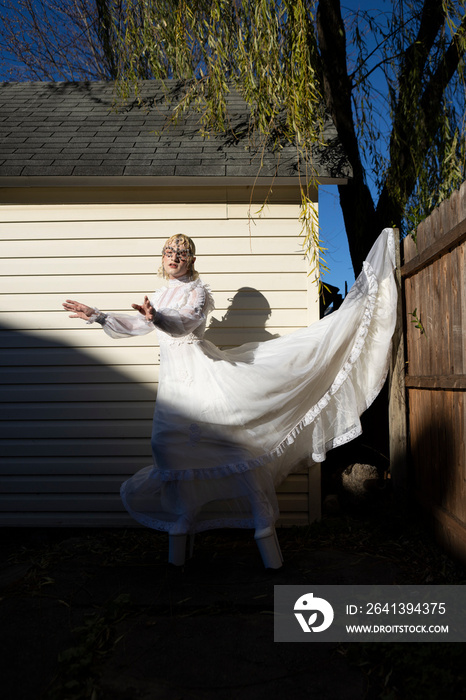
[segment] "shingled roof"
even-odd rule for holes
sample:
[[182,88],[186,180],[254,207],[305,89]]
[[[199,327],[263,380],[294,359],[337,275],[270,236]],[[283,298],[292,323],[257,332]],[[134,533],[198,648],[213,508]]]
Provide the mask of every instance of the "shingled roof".
[[[242,183],[261,177],[277,177],[284,182],[296,182],[299,175],[296,147],[287,144],[281,152],[277,166],[277,154],[262,152],[261,148],[253,145],[247,135],[238,141],[229,133],[205,137],[199,134],[198,116],[194,115],[164,130],[170,108],[167,103],[167,93],[160,81],[146,81],[141,88],[150,108],[141,108],[135,100],[114,111],[114,84],[104,82],[78,83],[47,83],[41,82],[3,83],[0,87],[0,182],[4,185],[25,184],[25,178],[33,183],[38,177],[43,185],[44,178],[115,178],[124,181],[134,178],[212,178],[233,180]],[[313,164],[321,182],[341,182],[351,176],[351,169],[330,120],[325,135],[327,146],[313,151]],[[247,109],[241,99],[233,95],[228,102],[233,123],[247,125]],[[174,83],[169,89],[177,89]]]

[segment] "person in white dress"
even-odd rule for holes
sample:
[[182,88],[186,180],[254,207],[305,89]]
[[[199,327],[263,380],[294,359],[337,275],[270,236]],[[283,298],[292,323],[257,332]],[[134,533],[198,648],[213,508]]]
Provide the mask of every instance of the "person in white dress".
[[246,344],[230,350],[221,350],[204,338],[208,314],[214,309],[212,295],[195,270],[195,243],[182,233],[168,239],[162,250],[162,273],[168,284],[134,307],[137,315],[106,313],[69,299],[62,305],[73,317],[99,323],[111,338],[121,338],[157,331],[160,345],[160,377],[152,433],[153,464],[136,473],[122,485],[121,494],[125,508],[141,524],[176,535],[196,532],[217,527],[254,527],[257,539],[271,534],[279,513],[274,489],[305,459],[321,463],[327,451],[360,435],[360,416],[378,395],[387,375],[390,344],[396,320],[396,288],[394,278],[394,230],[385,228],[370,251],[362,271],[340,308],[307,328],[271,340]]

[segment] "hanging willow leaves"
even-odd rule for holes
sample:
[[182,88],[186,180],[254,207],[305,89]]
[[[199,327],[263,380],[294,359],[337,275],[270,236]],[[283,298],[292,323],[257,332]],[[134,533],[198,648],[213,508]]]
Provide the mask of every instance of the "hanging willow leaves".
[[[14,79],[56,80],[117,79],[120,99],[135,95],[143,102],[139,84],[143,79],[182,80],[183,88],[171,102],[171,118],[178,119],[193,111],[204,133],[222,130],[253,141],[259,153],[265,145],[279,156],[284,143],[294,143],[298,152],[304,199],[315,182],[313,152],[323,141],[324,115],[331,119],[354,173],[350,181],[338,189],[353,266],[358,273],[369,248],[382,228],[394,224],[407,233],[465,179],[465,102],[464,58],[466,49],[465,0],[395,0],[375,10],[366,2],[363,9],[351,10],[337,0],[88,0],[4,0],[0,37],[3,66],[11,55],[17,68],[8,68]],[[240,127],[229,115],[228,104],[233,90],[242,97],[249,111],[249,123]],[[303,205],[304,241],[318,254],[319,240]]]
[[465,123],[464,56],[466,48],[465,0],[396,0],[388,9],[346,11],[344,20],[339,0],[172,0],[125,0],[125,21],[121,22],[121,3],[113,0],[119,20],[116,48],[120,98],[137,92],[140,78],[183,79],[184,88],[173,105],[173,120],[195,110],[202,132],[235,130],[228,113],[228,98],[233,90],[243,98],[249,110],[249,123],[241,135],[278,153],[285,143],[295,143],[301,170],[303,240],[312,264],[325,271],[319,230],[311,210],[308,186],[317,184],[312,150],[323,143],[324,116],[330,115],[354,171],[351,181],[338,189],[354,268],[358,271],[371,243],[383,227],[395,224],[406,232],[458,186],[465,176]]
[[[305,253],[309,256],[313,267],[322,274],[326,269],[321,257],[322,248],[315,214],[310,214],[313,205],[309,197],[309,187],[316,184],[316,174],[312,164],[312,148],[314,144],[324,145],[324,103],[316,73],[317,58],[315,42],[309,40],[314,36],[314,4],[300,0],[276,2],[261,0],[255,2],[222,0],[180,0],[176,2],[150,2],[139,0],[126,0],[126,20],[119,32],[119,41],[116,51],[119,62],[119,97],[124,100],[134,95],[143,103],[139,88],[140,74],[141,56],[146,59],[150,77],[157,79],[183,78],[183,87],[172,107],[171,119],[176,121],[193,111],[198,114],[200,131],[204,134],[229,131],[239,140],[246,137],[260,153],[275,151],[278,165],[281,150],[286,142],[295,144],[303,170],[301,223]],[[241,96],[249,115],[247,127],[232,124],[228,108],[228,97],[233,92]]]

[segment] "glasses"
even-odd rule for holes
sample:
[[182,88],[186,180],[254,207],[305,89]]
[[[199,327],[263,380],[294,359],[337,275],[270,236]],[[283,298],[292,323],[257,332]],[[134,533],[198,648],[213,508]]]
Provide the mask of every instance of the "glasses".
[[179,260],[184,262],[193,256],[192,255],[189,250],[185,249],[176,249],[168,247],[163,250],[163,255],[170,259],[174,259],[178,258]]

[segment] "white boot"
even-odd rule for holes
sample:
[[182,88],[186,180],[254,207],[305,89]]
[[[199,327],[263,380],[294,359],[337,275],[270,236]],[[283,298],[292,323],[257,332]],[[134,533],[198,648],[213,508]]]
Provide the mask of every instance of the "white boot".
[[169,534],[169,551],[168,562],[176,566],[182,566],[185,564],[186,552],[187,538],[187,534]]
[[169,534],[169,555],[168,559],[169,563],[179,566],[185,565],[188,534],[189,532],[189,558],[193,557],[194,541],[195,534],[190,532],[194,518],[183,514],[177,521],[173,530],[175,531]]
[[283,558],[274,526],[256,530],[254,536],[265,567],[268,568],[277,569],[281,567],[283,563]]

